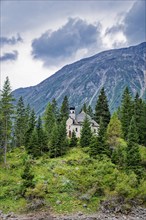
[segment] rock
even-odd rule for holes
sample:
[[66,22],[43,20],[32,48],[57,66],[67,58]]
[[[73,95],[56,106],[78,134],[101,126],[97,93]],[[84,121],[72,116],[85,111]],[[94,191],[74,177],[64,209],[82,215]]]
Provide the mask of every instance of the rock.
[[62,201],[58,200],[56,202],[57,205],[61,204],[61,202]]

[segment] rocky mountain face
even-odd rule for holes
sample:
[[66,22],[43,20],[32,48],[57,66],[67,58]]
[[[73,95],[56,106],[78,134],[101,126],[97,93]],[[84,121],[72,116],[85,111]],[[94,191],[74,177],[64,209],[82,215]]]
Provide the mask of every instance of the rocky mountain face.
[[108,98],[110,110],[113,111],[119,106],[124,88],[128,86],[130,90],[134,95],[138,91],[141,98],[146,99],[146,41],[136,46],[132,46],[127,48],[117,49],[102,52],[98,54],[88,58],[83,59],[72,64],[65,66],[53,75],[42,82],[38,85],[26,88],[20,88],[12,92],[16,100],[21,96],[23,97],[25,103],[29,103],[35,110],[37,114],[42,114],[48,102],[52,101],[54,97],[57,101],[59,105],[60,105],[65,95],[67,95],[71,106],[75,106],[78,110],[82,107],[83,103],[89,104],[94,107],[98,97],[100,91],[102,87],[104,87]]

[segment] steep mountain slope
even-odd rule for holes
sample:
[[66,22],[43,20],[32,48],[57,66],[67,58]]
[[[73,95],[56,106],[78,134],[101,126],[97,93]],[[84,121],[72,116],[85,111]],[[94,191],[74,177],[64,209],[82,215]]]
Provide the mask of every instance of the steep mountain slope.
[[25,103],[30,103],[32,107],[34,107],[38,115],[44,111],[45,105],[55,97],[59,105],[62,101],[64,96],[67,95],[69,99],[70,104],[78,108],[78,109],[85,103],[89,104],[94,107],[101,88],[104,86],[106,93],[108,97],[110,109],[112,111],[117,108],[120,103],[122,94],[125,87],[127,85],[134,94],[138,91],[141,97],[144,98],[146,97],[146,41],[136,46],[132,46],[128,48],[116,49],[103,52],[96,55],[65,66],[60,70],[53,75],[37,85],[32,87],[16,89],[13,93],[14,97],[17,99],[21,96],[23,96]]

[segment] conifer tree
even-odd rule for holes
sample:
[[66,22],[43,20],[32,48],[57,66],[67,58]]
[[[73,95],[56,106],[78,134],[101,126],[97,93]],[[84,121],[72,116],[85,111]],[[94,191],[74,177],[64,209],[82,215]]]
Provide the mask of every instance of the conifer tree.
[[27,153],[32,155],[33,157],[37,157],[41,155],[40,146],[39,148],[38,139],[37,131],[35,128],[32,132],[31,136],[30,137],[29,146],[27,148]]
[[55,123],[53,126],[51,135],[49,143],[49,154],[51,158],[57,157],[60,156],[60,151],[59,136],[59,132],[57,124]]
[[31,170],[31,164],[29,158],[26,162],[25,160],[23,175],[22,173],[21,177],[23,180],[23,182],[21,188],[21,192],[22,196],[25,196],[25,194],[27,190],[27,188],[34,188],[35,185],[33,181],[34,177],[34,175]]
[[36,125],[36,116],[34,110],[34,108],[31,112],[28,124],[28,128],[26,132],[25,139],[25,146],[28,151],[29,151],[30,145],[30,141],[31,137]]
[[58,139],[60,147],[60,156],[64,155],[66,153],[68,146],[68,142],[66,128],[66,120],[64,120],[66,119],[62,120],[60,124],[58,126]]
[[61,106],[60,113],[60,120],[67,120],[69,116],[69,107],[68,98],[69,97],[65,96]]
[[15,143],[15,146],[20,147],[20,146],[24,146],[25,142],[25,135],[24,135],[26,131],[27,128],[26,113],[24,104],[23,99],[21,96],[20,99],[19,99],[17,104],[16,111],[14,126]]
[[105,127],[106,128],[110,120],[110,112],[109,110],[107,98],[105,94],[104,88],[102,88],[97,101],[95,108],[95,120],[99,125],[101,116],[102,118],[102,120]]
[[130,124],[131,119],[133,114],[133,105],[132,98],[129,91],[128,87],[126,87],[123,94],[122,98],[121,111],[121,117],[122,129],[124,138],[126,141],[128,137],[127,137]]
[[146,102],[143,101],[141,104],[141,112],[140,123],[140,127],[139,130],[140,128],[139,135],[139,143],[145,146],[146,146]]
[[95,157],[95,159],[98,153],[99,153],[98,150],[98,141],[96,136],[94,134],[91,139],[90,145],[90,149],[89,153],[91,157]]
[[93,120],[94,117],[93,110],[91,106],[89,105],[87,109],[87,113]]
[[40,150],[39,149],[40,154],[38,155],[40,155],[44,152],[48,151],[48,141],[47,134],[43,128],[42,123],[42,122],[40,115],[37,121],[36,129],[38,141],[38,145]]
[[86,103],[84,103],[82,108],[82,112],[83,110],[86,114],[87,112],[87,108]]
[[48,102],[48,104],[45,111],[44,116],[44,125],[46,133],[47,133],[48,139],[50,138],[52,130],[53,125],[54,127],[55,120],[55,116],[53,111],[54,111],[53,107],[50,102],[49,104]]
[[69,146],[72,147],[76,147],[77,145],[77,139],[75,131],[73,129],[71,140],[70,138],[70,142]]
[[104,122],[103,124],[102,116],[100,119],[98,134],[97,141],[97,151],[96,156],[97,154],[101,155],[104,154],[109,155],[109,149],[106,143],[105,132],[106,132]]
[[0,105],[1,119],[2,125],[1,123],[2,129],[2,135],[1,133],[2,139],[2,144],[4,144],[4,162],[6,165],[6,156],[8,147],[8,143],[10,142],[12,126],[12,119],[11,121],[14,112],[13,107],[12,101],[14,101],[14,97],[13,99],[11,92],[10,82],[8,77],[6,77],[1,95]]
[[88,116],[86,116],[82,126],[81,135],[80,139],[80,143],[81,147],[86,147],[90,145],[90,143],[92,135],[90,124],[89,119],[86,117]]
[[122,126],[120,120],[119,121],[117,113],[114,113],[110,120],[109,125],[108,123],[106,138],[107,136],[107,143],[109,144],[110,148],[114,148],[116,147],[118,143],[118,139],[122,137]]
[[138,139],[136,124],[134,116],[133,116],[131,120],[128,133],[128,137],[127,152],[127,164],[128,168],[134,169],[136,171],[137,168],[139,167],[141,159],[139,151],[139,148],[137,143]]

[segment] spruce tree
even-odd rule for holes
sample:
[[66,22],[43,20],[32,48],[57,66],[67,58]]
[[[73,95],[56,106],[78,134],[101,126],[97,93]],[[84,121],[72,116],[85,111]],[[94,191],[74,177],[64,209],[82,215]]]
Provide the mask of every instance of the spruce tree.
[[30,145],[30,141],[31,137],[36,125],[36,116],[34,110],[34,108],[31,112],[28,124],[28,128],[25,135],[25,146],[28,151],[29,151],[30,147],[31,149]]
[[129,91],[128,87],[126,87],[123,94],[122,98],[121,111],[121,117],[122,129],[124,138],[126,141],[128,137],[127,137],[130,124],[131,119],[133,114],[133,104],[131,95]]
[[16,108],[16,112],[14,126],[15,143],[16,148],[17,147],[24,146],[25,142],[25,137],[24,135],[26,131],[27,127],[26,115],[25,108],[24,104],[23,99],[21,96],[20,99],[18,101]]
[[87,112],[87,108],[86,103],[84,103],[82,108],[82,112],[83,110],[86,114]]
[[70,138],[70,142],[69,146],[72,147],[76,147],[77,145],[77,140],[78,142],[75,131],[73,129],[71,140]]
[[66,153],[68,146],[68,142],[66,128],[66,120],[64,120],[66,119],[62,120],[60,124],[58,126],[58,139],[60,147],[60,156],[64,155]]
[[36,130],[37,134],[38,144],[40,151],[40,156],[43,152],[47,152],[48,150],[48,141],[47,134],[43,128],[42,123],[42,122],[40,115],[37,121]]
[[83,123],[81,132],[80,143],[81,147],[86,147],[90,145],[90,143],[92,135],[90,124],[88,117],[87,119],[87,114]]
[[60,156],[60,150],[59,135],[59,130],[57,125],[56,122],[53,126],[51,135],[49,143],[49,154],[51,158],[57,157]]
[[4,144],[4,162],[6,165],[6,156],[8,147],[8,143],[9,143],[11,138],[12,124],[12,117],[14,112],[13,107],[12,101],[14,101],[14,99],[11,93],[11,89],[10,82],[8,77],[6,77],[1,95],[0,106],[1,122],[2,122],[1,126],[2,132],[1,137],[2,135],[2,144]]
[[97,141],[97,151],[96,156],[97,154],[101,155],[104,154],[109,155],[109,149],[106,143],[106,139],[105,134],[106,132],[105,125],[104,125],[102,117],[100,119],[98,134]]
[[51,106],[52,104],[52,111],[54,114],[56,121],[60,120],[59,119],[59,109],[58,108],[56,99],[54,98],[52,101]]
[[91,106],[89,105],[87,109],[87,113],[93,120],[94,117],[93,110]]
[[69,97],[65,96],[61,106],[60,113],[60,120],[62,121],[63,120],[67,120],[69,116],[69,107],[68,98]]
[[108,124],[110,120],[110,112],[109,110],[107,98],[105,94],[104,88],[102,88],[97,101],[95,108],[95,120],[99,125],[101,116],[102,118],[102,120],[105,127],[107,127]]
[[118,143],[118,139],[122,137],[122,126],[120,120],[119,121],[117,113],[114,113],[110,120],[110,121],[108,125],[106,134],[107,140],[107,142],[110,147],[110,148],[114,148],[116,147]]
[[50,139],[51,134],[52,130],[52,126],[53,127],[56,120],[55,121],[55,116],[53,111],[54,111],[53,107],[50,102],[49,104],[48,102],[48,104],[45,111],[44,116],[44,125],[46,133],[47,133],[48,139]]
[[139,134],[139,143],[145,146],[146,146],[146,102],[143,101],[141,104],[141,113],[140,122],[140,126],[139,124],[140,128],[138,129],[140,129]]
[[98,150],[98,142],[97,137],[93,135],[91,139],[90,145],[90,149],[89,153],[91,157],[96,158],[97,154],[99,153]]
[[137,143],[138,139],[136,123],[134,115],[131,120],[128,133],[127,148],[127,167],[134,170],[135,171],[137,170],[140,165],[141,158],[140,155],[139,151],[139,147]]

